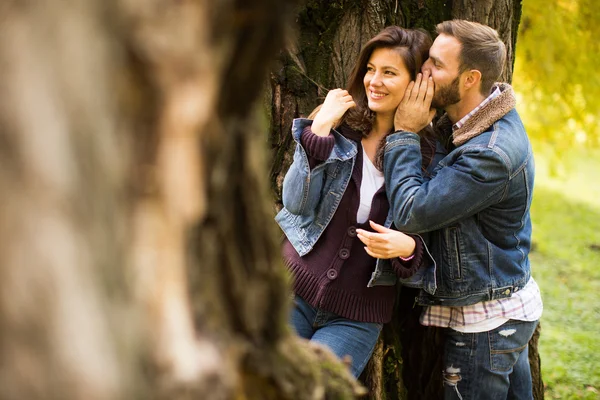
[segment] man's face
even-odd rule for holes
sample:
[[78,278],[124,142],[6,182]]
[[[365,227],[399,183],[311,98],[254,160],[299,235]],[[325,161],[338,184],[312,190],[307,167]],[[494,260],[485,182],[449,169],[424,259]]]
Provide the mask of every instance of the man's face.
[[461,100],[460,88],[459,57],[461,46],[457,39],[451,36],[440,34],[435,40],[429,52],[429,57],[422,67],[422,72],[429,71],[435,85],[435,91],[431,106],[440,109],[445,109],[450,106],[457,103]]

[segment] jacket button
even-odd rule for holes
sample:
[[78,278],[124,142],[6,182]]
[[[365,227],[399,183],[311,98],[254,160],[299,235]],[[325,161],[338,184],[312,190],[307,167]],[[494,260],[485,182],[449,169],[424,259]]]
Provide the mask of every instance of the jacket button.
[[337,272],[335,269],[329,269],[327,272],[327,277],[332,280],[337,278],[338,273]]
[[356,227],[352,226],[348,228],[347,232],[348,236],[353,237],[355,237],[357,235],[356,231]]
[[339,253],[339,257],[342,259],[347,259],[349,257],[350,253],[348,249],[344,248],[345,249],[341,249]]

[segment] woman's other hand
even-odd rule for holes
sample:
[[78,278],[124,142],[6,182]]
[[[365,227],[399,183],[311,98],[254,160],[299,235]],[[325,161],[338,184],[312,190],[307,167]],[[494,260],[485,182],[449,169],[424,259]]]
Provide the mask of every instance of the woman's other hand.
[[368,254],[375,258],[389,259],[398,257],[407,258],[414,254],[416,245],[415,240],[410,236],[395,230],[386,228],[369,220],[371,226],[376,232],[371,232],[361,229],[357,229],[357,236],[365,245],[365,249]]
[[345,90],[337,88],[329,91],[324,102],[313,121],[311,128],[313,133],[319,136],[327,136],[337,121],[342,118],[342,117],[349,108],[356,106],[351,95]]

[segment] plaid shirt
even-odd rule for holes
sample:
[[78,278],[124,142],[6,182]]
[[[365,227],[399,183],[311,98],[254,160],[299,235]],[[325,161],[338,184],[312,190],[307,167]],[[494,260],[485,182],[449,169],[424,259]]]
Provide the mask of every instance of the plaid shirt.
[[523,289],[513,293],[512,297],[476,303],[472,305],[460,307],[436,306],[427,307],[421,316],[420,321],[422,325],[430,326],[447,327],[466,332],[484,332],[495,328],[510,319],[529,321],[534,321],[540,319],[543,309],[543,305],[539,288],[535,281],[532,277]]
[[[500,326],[509,319],[528,321],[534,321],[540,319],[543,309],[543,305],[539,288],[532,277],[523,289],[513,293],[512,297],[476,303],[472,305],[460,307],[438,306],[425,307],[420,319],[421,324],[428,326],[448,327],[463,332],[485,332]],[[473,115],[501,93],[497,86],[494,91],[481,103],[474,109],[453,125],[453,130],[459,129]]]

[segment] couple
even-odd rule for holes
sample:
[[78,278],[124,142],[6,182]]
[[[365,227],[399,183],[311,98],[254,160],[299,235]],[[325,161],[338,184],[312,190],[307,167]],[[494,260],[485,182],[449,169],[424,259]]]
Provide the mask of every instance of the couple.
[[[370,357],[384,322],[391,321],[397,282],[420,289],[416,301],[423,306],[421,324],[445,328],[443,380],[446,399],[532,398],[527,346],[543,310],[539,290],[531,276],[528,258],[531,242],[530,204],[532,196],[534,168],[530,144],[515,108],[515,97],[510,85],[496,83],[506,60],[505,47],[495,30],[477,23],[456,20],[439,23],[434,43],[425,31],[387,27],[363,47],[346,90],[336,89],[329,92],[313,119],[295,119],[292,130],[297,145],[293,162],[283,183],[283,208],[276,218],[286,236],[283,247],[284,258],[294,277],[294,307],[290,320],[299,336],[327,345],[339,357],[351,356],[351,372],[358,378]],[[434,115],[431,106],[446,111],[433,129],[430,123]]]

